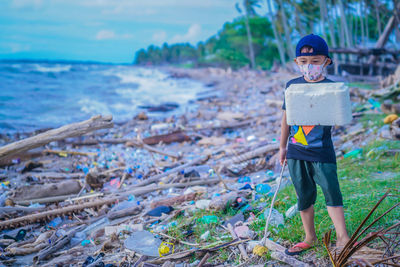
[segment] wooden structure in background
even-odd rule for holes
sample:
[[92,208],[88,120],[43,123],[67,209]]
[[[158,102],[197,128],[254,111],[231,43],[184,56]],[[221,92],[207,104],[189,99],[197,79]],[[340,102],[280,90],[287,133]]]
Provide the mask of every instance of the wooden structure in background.
[[[393,73],[400,63],[400,50],[395,50],[387,49],[384,47],[388,40],[390,35],[393,31],[400,23],[400,1],[394,10],[393,14],[390,18],[381,35],[373,48],[334,48],[330,49],[331,53],[339,55],[340,60],[334,63],[342,76],[345,73],[350,76],[386,76]],[[327,71],[332,72],[336,68],[332,67]]]

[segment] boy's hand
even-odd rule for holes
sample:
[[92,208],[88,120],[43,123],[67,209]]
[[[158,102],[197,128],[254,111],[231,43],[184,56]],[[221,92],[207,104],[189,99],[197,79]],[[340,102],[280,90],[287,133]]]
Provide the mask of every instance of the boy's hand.
[[283,166],[284,162],[285,162],[287,150],[286,147],[280,147],[279,152],[279,158],[281,166]]

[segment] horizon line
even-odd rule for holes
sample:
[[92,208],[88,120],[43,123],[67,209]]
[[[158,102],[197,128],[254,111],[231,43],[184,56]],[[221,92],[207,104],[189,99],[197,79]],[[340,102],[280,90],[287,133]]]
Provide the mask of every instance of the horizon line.
[[77,63],[84,64],[93,64],[114,65],[134,65],[133,61],[131,62],[122,62],[118,63],[101,61],[91,60],[79,60],[59,59],[43,59],[23,58],[19,59],[7,58],[0,58],[0,63],[7,62],[18,62],[27,63],[31,62],[52,63],[66,63],[79,64]]

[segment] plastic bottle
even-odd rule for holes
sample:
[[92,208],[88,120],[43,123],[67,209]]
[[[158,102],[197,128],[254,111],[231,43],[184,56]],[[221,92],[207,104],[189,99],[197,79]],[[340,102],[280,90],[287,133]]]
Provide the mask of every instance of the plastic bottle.
[[350,158],[356,157],[362,154],[362,149],[357,149],[353,150],[343,155],[344,158],[348,158],[352,157]]
[[249,183],[251,182],[251,178],[248,176],[242,176],[244,177],[239,177],[238,182],[239,183]]
[[266,193],[270,192],[271,188],[272,187],[267,184],[259,184],[257,185],[256,185],[255,189],[257,193],[262,194],[268,194]]

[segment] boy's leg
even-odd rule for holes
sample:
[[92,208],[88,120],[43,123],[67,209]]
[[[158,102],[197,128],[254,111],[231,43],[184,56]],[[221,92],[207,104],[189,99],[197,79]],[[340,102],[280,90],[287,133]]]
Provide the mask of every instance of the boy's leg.
[[314,208],[312,204],[308,209],[300,211],[300,213],[302,221],[306,236],[304,241],[309,244],[312,245],[317,239],[314,222]]
[[333,222],[336,231],[337,239],[337,246],[343,246],[350,239],[347,233],[345,222],[342,196],[337,176],[337,167],[335,163],[328,163],[314,162],[313,164],[315,172],[315,176],[314,179],[318,185],[320,185],[325,197],[328,212]]
[[[316,199],[316,185],[311,176],[309,162],[303,160],[287,159],[288,166],[290,175],[295,188],[298,199],[298,206],[306,236],[304,241],[311,245],[317,240],[314,223],[314,210],[313,205]],[[301,248],[298,247],[294,248],[290,248],[288,252],[294,252],[302,250]]]
[[334,224],[334,225],[336,232],[337,239],[336,246],[344,246],[350,239],[347,233],[345,222],[344,213],[343,207],[339,206],[336,207],[332,206],[327,206],[328,212]]

